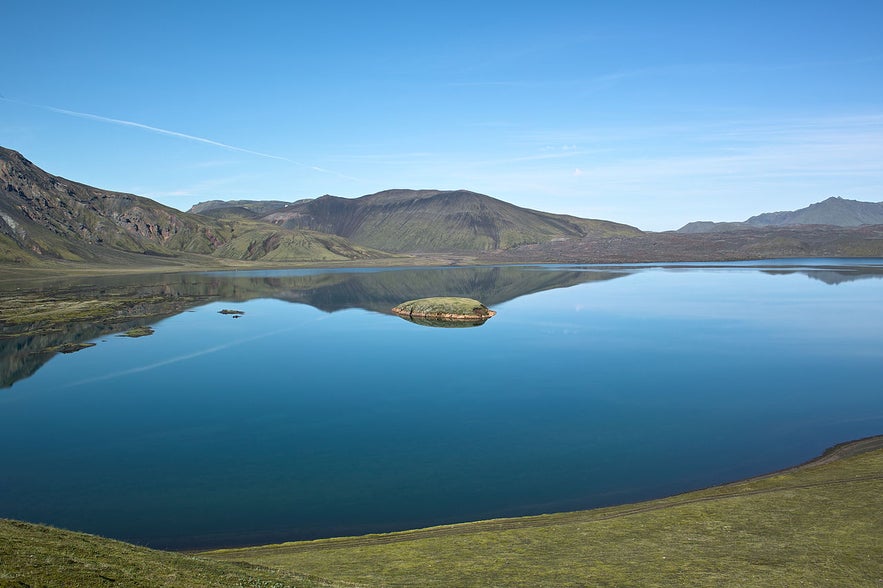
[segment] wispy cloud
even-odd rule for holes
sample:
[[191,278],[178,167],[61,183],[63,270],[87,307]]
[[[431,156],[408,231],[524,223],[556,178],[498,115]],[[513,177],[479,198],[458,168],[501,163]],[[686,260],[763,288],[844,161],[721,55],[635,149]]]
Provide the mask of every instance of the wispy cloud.
[[289,163],[309,169],[318,173],[326,174],[353,181],[364,181],[364,180],[333,170],[295,160],[282,156],[237,146],[207,138],[145,124],[138,122],[71,110],[47,105],[38,104],[12,99],[0,94],[0,100],[32,107],[63,115],[110,124],[138,129],[163,135],[209,145],[224,149]]
[[883,178],[883,113],[844,115],[741,118],[673,121],[662,125],[604,125],[596,127],[519,130],[499,141],[506,146],[496,158],[483,157],[484,153],[441,151],[428,160],[411,159],[406,167],[396,170],[396,177],[416,177],[422,184],[443,185],[445,177],[456,178],[458,184],[533,208],[616,220],[655,230],[676,228],[691,220],[741,220],[759,212],[799,208],[826,197],[835,195],[879,202]]
[[137,122],[70,110],[47,105],[33,104],[9,99],[4,97],[0,97],[3,100],[22,104],[69,116],[140,129],[155,133],[219,147],[225,149],[249,154],[266,158],[296,163],[288,158],[232,145],[206,138],[144,124]]
[[[135,191],[156,199],[183,197],[214,195],[229,186],[233,186],[252,179],[250,175],[240,174],[231,176],[209,178],[188,186],[182,186],[170,191],[161,191],[154,190],[144,187],[139,187]],[[223,193],[227,193],[225,189]]]

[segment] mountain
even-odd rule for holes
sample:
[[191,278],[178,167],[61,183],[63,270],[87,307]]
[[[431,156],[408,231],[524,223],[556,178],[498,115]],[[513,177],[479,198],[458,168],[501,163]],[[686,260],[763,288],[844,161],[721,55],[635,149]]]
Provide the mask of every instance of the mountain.
[[243,260],[285,261],[342,260],[388,257],[385,253],[358,246],[342,238],[306,230],[289,230],[246,219],[216,219],[179,211],[143,197],[99,189],[49,174],[14,151],[0,147],[0,260],[30,265],[52,260],[115,264],[143,264],[148,261],[192,255]]
[[[587,219],[526,209],[488,196],[465,190],[444,191],[436,190],[389,190],[352,199],[327,195],[314,199],[295,202],[271,212],[260,219],[288,229],[307,229],[341,236],[363,246],[395,252],[475,252],[505,249],[523,244],[547,242],[557,239],[591,236],[604,237],[642,234],[640,230],[630,226],[608,221]],[[206,203],[202,203],[190,210],[205,209]],[[225,210],[215,205],[214,210]]]
[[199,203],[193,206],[188,212],[219,219],[249,219],[256,220],[266,215],[289,206],[293,203],[273,200],[268,201],[250,200],[236,200],[230,201],[212,200]]
[[828,225],[846,227],[883,224],[883,202],[876,203],[852,200],[839,197],[832,197],[796,211],[769,212],[753,216],[743,222],[726,222],[720,223],[704,221],[692,222],[679,229],[679,233],[698,233],[721,232],[754,228],[802,225]]
[[477,258],[480,263],[609,263],[752,260],[782,258],[837,257],[883,257],[883,225],[871,225],[856,227],[842,227],[826,225],[793,225],[777,227],[749,227],[738,230],[714,232],[677,232],[645,233],[639,236],[603,239],[590,237],[523,246],[504,251],[489,252]]

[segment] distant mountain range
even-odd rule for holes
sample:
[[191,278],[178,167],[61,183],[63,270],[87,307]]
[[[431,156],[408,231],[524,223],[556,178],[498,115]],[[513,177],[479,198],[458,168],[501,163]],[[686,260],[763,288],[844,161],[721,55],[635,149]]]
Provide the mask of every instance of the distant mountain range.
[[409,190],[402,189],[385,191],[353,199],[326,195],[319,198],[283,204],[272,208],[261,202],[246,201],[199,203],[189,211],[221,218],[238,218],[248,216],[289,229],[306,229],[337,235],[363,246],[399,253],[442,252],[478,252],[504,249],[530,243],[540,243],[562,238],[603,237],[638,235],[642,231],[630,226],[603,220],[593,220],[526,209],[488,196],[469,191]]
[[639,229],[617,223],[528,210],[485,195],[466,191],[392,190],[354,199],[329,196],[289,203],[278,201],[212,201],[194,206],[190,212],[181,212],[146,198],[94,188],[47,173],[14,151],[0,148],[0,260],[31,265],[50,260],[113,264],[144,264],[146,256],[153,260],[205,256],[223,259],[270,262],[347,261],[397,257],[401,253],[475,253],[564,238],[640,235]]
[[691,223],[676,232],[650,233],[625,224],[531,210],[467,190],[389,190],[352,199],[328,195],[294,202],[239,200],[202,202],[184,213],[144,197],[99,189],[46,173],[17,152],[0,147],[0,263],[22,266],[40,266],[69,263],[127,267],[180,266],[216,267],[245,262],[352,262],[403,263],[403,256],[467,263],[700,261],[781,257],[883,257],[883,204],[832,198],[797,211],[761,214],[741,223]]
[[796,211],[770,212],[757,215],[742,222],[712,222],[704,221],[692,222],[679,229],[679,233],[700,233],[719,232],[769,227],[779,227],[801,225],[827,225],[845,227],[855,227],[867,225],[883,225],[883,202],[876,203],[851,200],[838,197],[832,197]]

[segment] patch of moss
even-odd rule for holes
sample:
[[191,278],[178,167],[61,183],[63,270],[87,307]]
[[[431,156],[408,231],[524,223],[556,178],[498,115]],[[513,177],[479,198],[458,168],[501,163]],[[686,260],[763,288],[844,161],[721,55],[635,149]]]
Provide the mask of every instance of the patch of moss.
[[126,337],[135,338],[147,336],[154,334],[154,329],[148,326],[142,326],[130,329],[124,333],[120,335]]
[[497,314],[478,301],[470,298],[454,297],[432,297],[408,301],[398,305],[392,309],[392,313],[411,319],[452,320],[485,320]]
[[84,342],[82,343],[67,343],[45,349],[48,352],[56,352],[68,354],[76,352],[86,348],[94,347],[97,344],[93,343]]
[[91,535],[0,518],[0,587],[102,587],[109,586],[151,588],[218,588],[239,587],[262,588],[310,588],[350,586],[300,574],[237,563],[215,561],[179,553],[159,551]]

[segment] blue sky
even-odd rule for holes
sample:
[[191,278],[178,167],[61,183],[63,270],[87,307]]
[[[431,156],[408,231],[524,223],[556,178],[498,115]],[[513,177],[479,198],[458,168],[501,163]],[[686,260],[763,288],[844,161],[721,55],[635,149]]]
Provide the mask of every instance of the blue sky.
[[3,74],[0,78],[0,145],[19,151],[47,171],[91,185],[148,196],[182,210],[207,199],[297,199],[327,194],[355,197],[390,188],[470,189],[531,208],[624,222],[650,230],[674,229],[692,220],[741,220],[759,212],[799,208],[833,195],[881,202],[883,193],[883,0],[823,2],[456,2],[40,2],[10,2],[3,10]]

